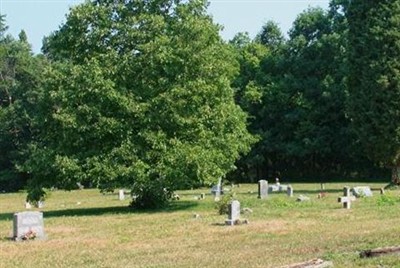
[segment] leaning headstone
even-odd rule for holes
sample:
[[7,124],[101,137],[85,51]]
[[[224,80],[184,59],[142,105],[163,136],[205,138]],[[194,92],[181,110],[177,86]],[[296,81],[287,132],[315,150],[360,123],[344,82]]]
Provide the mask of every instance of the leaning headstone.
[[355,196],[351,196],[350,192],[350,188],[348,187],[344,187],[343,192],[344,190],[344,195],[343,197],[339,197],[338,200],[339,203],[343,203],[343,208],[350,209],[351,207],[351,202],[356,200],[356,198]]
[[268,196],[268,181],[264,180],[259,180],[258,183],[258,198],[263,199],[267,198]]
[[287,194],[289,197],[293,197],[293,188],[290,184],[287,188]]
[[373,195],[373,194],[369,186],[360,186],[352,188],[352,191],[353,195],[357,197],[357,198],[362,197],[372,197]]
[[228,218],[225,222],[226,225],[234,225],[240,223],[240,202],[236,200],[234,200],[229,204],[228,209]]
[[119,190],[119,200],[121,201],[125,199],[125,195],[124,190]]
[[13,223],[13,239],[16,241],[28,240],[39,239],[45,239],[44,225],[43,220],[43,212],[20,212],[14,214]]

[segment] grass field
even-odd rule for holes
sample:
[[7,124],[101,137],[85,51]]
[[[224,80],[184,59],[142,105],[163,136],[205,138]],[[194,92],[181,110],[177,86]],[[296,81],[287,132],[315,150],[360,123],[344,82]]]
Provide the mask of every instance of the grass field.
[[[257,185],[246,184],[234,189],[241,206],[251,208],[253,213],[241,216],[249,220],[249,225],[231,226],[223,226],[226,216],[218,215],[213,199],[208,189],[177,192],[181,198],[165,210],[140,212],[127,208],[129,200],[119,201],[117,194],[102,195],[96,190],[85,190],[68,192],[58,191],[52,192],[42,210],[44,214],[45,229],[48,239],[44,241],[14,242],[9,240],[12,235],[12,216],[14,212],[24,211],[25,193],[0,194],[0,267],[218,267],[278,267],[319,257],[325,260],[332,260],[335,267],[400,267],[400,254],[370,259],[360,259],[358,254],[361,250],[400,245],[400,191],[390,191],[384,198],[375,190],[373,198],[362,198],[352,203],[352,210],[342,209],[336,198],[341,197],[344,184],[326,184],[327,197],[317,200],[320,184],[293,184],[295,197],[290,198],[283,194],[271,194],[267,200],[257,200]],[[300,194],[309,196],[312,201],[299,203],[294,200]],[[202,192],[207,193],[205,200],[194,200]],[[381,188],[383,184],[369,184],[373,188]],[[199,213],[199,218],[192,217]]]

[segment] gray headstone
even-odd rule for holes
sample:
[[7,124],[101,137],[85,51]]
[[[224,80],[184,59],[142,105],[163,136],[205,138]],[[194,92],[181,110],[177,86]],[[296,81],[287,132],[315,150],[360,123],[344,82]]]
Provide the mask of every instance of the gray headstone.
[[119,200],[121,201],[125,199],[125,195],[124,190],[119,190]]
[[43,212],[20,212],[14,214],[13,223],[13,239],[17,241],[32,239],[45,239],[44,225],[43,218]]
[[373,195],[373,194],[369,186],[357,186],[359,187],[354,187],[352,190],[353,195],[357,197],[372,197]]
[[229,209],[228,215],[228,219],[225,221],[226,225],[235,225],[239,220],[240,222],[240,202],[236,200],[234,200],[229,204],[228,211]]
[[287,188],[287,194],[289,197],[293,197],[293,188],[290,184]]
[[268,197],[268,181],[264,180],[259,180],[258,183],[258,198],[263,199]]

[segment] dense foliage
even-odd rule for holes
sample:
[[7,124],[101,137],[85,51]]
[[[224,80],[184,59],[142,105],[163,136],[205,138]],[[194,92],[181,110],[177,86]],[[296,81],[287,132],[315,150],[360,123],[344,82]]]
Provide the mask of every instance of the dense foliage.
[[348,14],[349,24],[350,59],[349,63],[350,69],[349,82],[350,88],[349,111],[362,146],[370,158],[384,166],[393,167],[392,179],[394,183],[400,184],[400,74],[400,38],[398,30],[400,26],[400,1],[351,1]]
[[231,60],[232,52],[219,36],[219,29],[206,13],[206,1],[89,1],[74,8],[68,16],[65,24],[46,40],[46,55],[55,61],[53,67],[47,74],[44,86],[47,93],[39,103],[46,118],[39,127],[40,134],[31,145],[32,158],[25,163],[25,169],[34,175],[30,198],[36,199],[41,188],[55,186],[68,189],[75,187],[77,183],[89,182],[103,189],[122,187],[130,188],[134,197],[134,207],[153,207],[165,205],[174,190],[212,183],[234,168],[234,164],[241,153],[246,153],[254,139],[246,130],[246,115],[235,102],[230,82],[236,71],[235,62]]
[[21,32],[17,41],[7,35],[3,16],[0,21],[0,56],[1,66],[0,97],[0,150],[5,153],[0,154],[0,191],[28,185],[29,200],[37,200],[43,197],[46,188],[53,187],[72,189],[79,183],[107,190],[123,187],[132,189],[135,207],[153,207],[165,205],[170,199],[174,190],[211,184],[221,177],[237,181],[252,181],[281,177],[285,180],[304,179],[319,180],[386,177],[383,166],[399,166],[398,121],[400,96],[397,83],[398,63],[397,32],[400,8],[396,1],[376,3],[360,1],[332,0],[329,9],[310,8],[299,14],[286,37],[275,22],[267,21],[253,40],[247,33],[238,33],[228,44],[219,37],[220,26],[214,24],[207,12],[207,3],[201,0],[128,0],[92,0],[72,8],[64,24],[44,40],[43,55],[32,55],[25,32]]
[[26,158],[26,147],[30,140],[33,134],[32,122],[31,119],[35,113],[36,109],[36,100],[39,89],[39,84],[42,78],[42,72],[44,64],[44,60],[40,57],[33,56],[24,31],[19,34],[19,41],[6,34],[7,28],[4,21],[4,16],[0,16],[0,153],[0,191],[11,191],[20,189],[25,185],[29,176],[24,172],[18,171],[18,164],[21,164]]

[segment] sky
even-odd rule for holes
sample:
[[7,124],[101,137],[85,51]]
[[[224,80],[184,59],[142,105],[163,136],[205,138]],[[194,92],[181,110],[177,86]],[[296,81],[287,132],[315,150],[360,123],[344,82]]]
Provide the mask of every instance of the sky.
[[[220,35],[226,40],[230,40],[237,32],[248,32],[252,38],[259,32],[264,24],[269,20],[275,21],[280,27],[284,33],[288,32],[298,14],[310,7],[320,7],[327,9],[329,4],[329,0],[209,0],[209,13],[213,16],[214,22],[223,26],[224,28]],[[23,29],[27,34],[29,42],[32,44],[32,48],[35,53],[39,53],[42,45],[42,41],[43,37],[48,35],[59,28],[65,20],[70,7],[85,2],[82,0],[0,0],[0,14],[6,15],[6,23],[9,27],[8,33],[17,38],[19,32]]]

